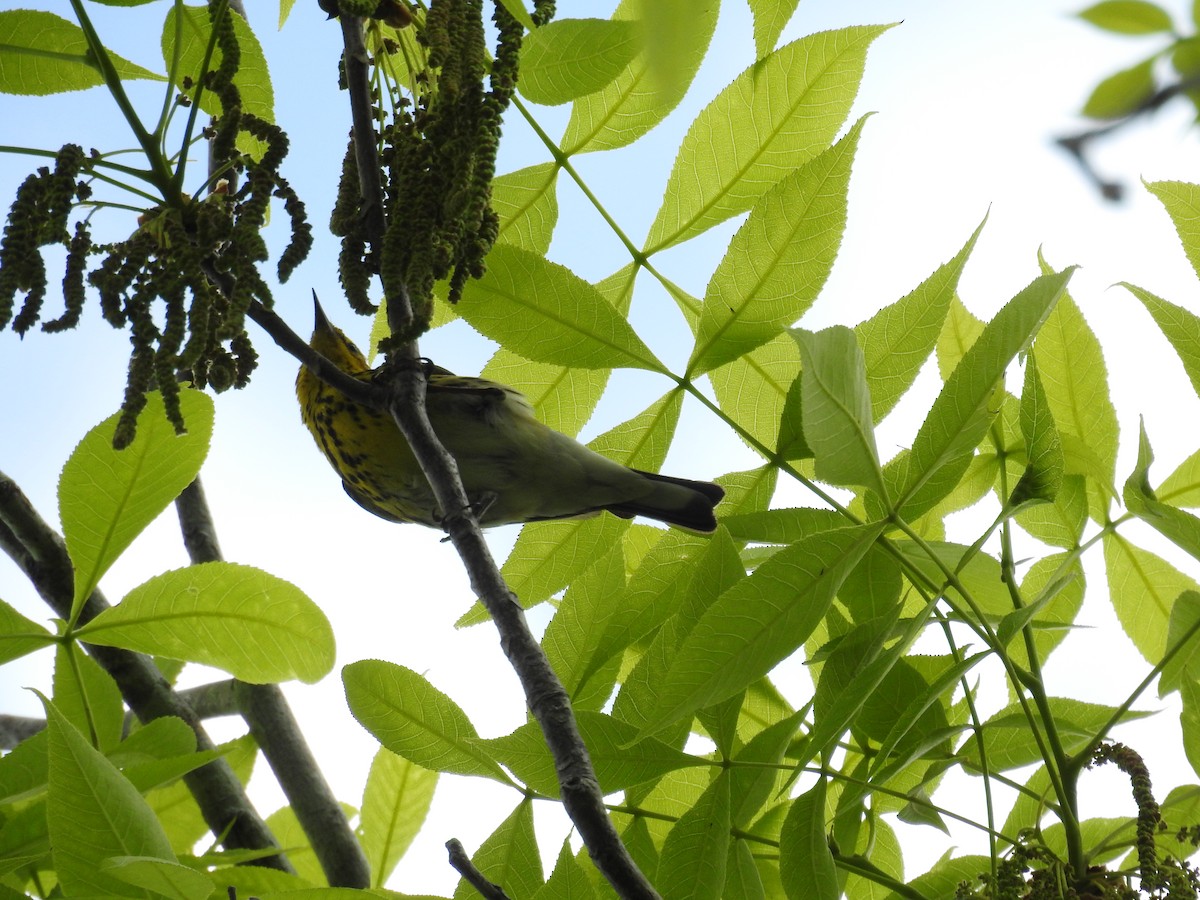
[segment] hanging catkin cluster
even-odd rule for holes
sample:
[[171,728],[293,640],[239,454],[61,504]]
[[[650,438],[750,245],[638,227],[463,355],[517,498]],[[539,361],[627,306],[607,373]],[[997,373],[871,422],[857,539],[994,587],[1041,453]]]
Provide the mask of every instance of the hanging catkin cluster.
[[[279,280],[286,281],[313,243],[303,205],[279,170],[288,149],[287,136],[276,126],[244,111],[234,79],[239,67],[240,51],[227,3],[211,0],[209,10],[220,64],[204,75],[199,87],[218,98],[221,111],[207,130],[213,171],[220,175],[209,195],[199,200],[177,192],[140,216],[136,230],[125,240],[93,245],[86,218],[68,231],[70,213],[89,196],[88,185],[77,180],[96,162],[72,144],[59,151],[54,170],[43,169],[26,179],[11,209],[0,248],[0,328],[11,318],[17,292],[25,292],[25,300],[12,328],[22,334],[37,322],[48,282],[40,248],[58,243],[68,248],[63,287],[66,309],[62,316],[41,326],[47,332],[75,326],[84,302],[86,281],[98,291],[102,316],[116,328],[129,328],[132,346],[125,397],[114,443],[124,447],[131,439],[148,390],[161,390],[168,416],[178,431],[185,427],[177,404],[180,379],[219,390],[246,385],[258,359],[244,325],[244,315],[255,298],[270,306],[273,298],[257,267],[269,257],[261,234],[271,197],[282,199],[291,224],[291,240],[277,262]],[[258,160],[237,148],[243,133],[263,143],[266,149]],[[101,259],[88,273],[89,256]]]
[[[397,112],[383,127],[381,160],[384,170],[386,226],[377,266],[387,296],[407,290],[416,318],[412,333],[392,335],[391,342],[407,341],[424,330],[430,317],[434,283],[448,278],[450,302],[458,301],[467,278],[483,275],[485,258],[498,234],[498,220],[489,203],[502,115],[515,87],[522,28],[501,3],[496,3],[493,17],[498,35],[495,57],[489,68],[481,0],[433,0],[417,35],[428,54],[426,69],[413,74],[416,98],[397,104]],[[362,227],[356,165],[353,151],[347,153],[333,226],[343,237],[341,268],[343,284],[353,305],[360,311],[371,307],[367,295],[370,272],[376,267]],[[535,22],[547,21],[553,14],[553,3],[536,5]]]
[[[42,167],[27,177],[18,189],[0,240],[0,329],[11,323],[14,331],[23,336],[39,319],[48,287],[48,276],[42,253],[42,247],[61,245],[68,251],[64,288],[65,311],[58,319],[43,324],[43,330],[54,331],[72,327],[78,320],[83,300],[83,273],[91,243],[86,223],[79,223],[73,237],[68,229],[69,216],[76,203],[86,201],[91,195],[90,185],[79,177],[87,171],[87,159],[81,147],[69,143],[58,151],[53,169]],[[17,293],[25,294],[20,311],[13,317]]]

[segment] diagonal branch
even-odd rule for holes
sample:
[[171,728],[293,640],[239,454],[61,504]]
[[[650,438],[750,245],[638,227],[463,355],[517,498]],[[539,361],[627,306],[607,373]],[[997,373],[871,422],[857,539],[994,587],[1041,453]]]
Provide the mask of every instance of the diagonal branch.
[[[279,686],[271,684],[256,685],[238,681],[234,683],[234,695],[242,716],[271,767],[314,851],[331,887],[370,887],[369,864],[337,800],[324,777]],[[185,545],[193,564],[222,560],[222,556],[210,511],[198,477],[175,501]]]
[[[466,496],[456,464],[434,433],[425,411],[425,379],[415,340],[393,352],[388,371],[381,381],[387,392],[389,409],[436,495],[447,531],[466,568],[472,587],[485,605],[497,627],[502,648],[521,681],[529,709],[539,723],[555,761],[564,808],[576,826],[597,867],[621,897],[657,900],[658,894],[630,856],[607,813],[594,769],[576,724],[569,697],[528,626],[524,614],[491,555],[474,512]],[[369,77],[361,21],[343,14],[344,56],[354,118],[354,135],[368,236],[375,247],[382,232],[383,197],[375,153],[375,132],[362,112],[370,109]],[[389,325],[403,333],[414,320],[408,293],[402,289],[385,297]],[[373,211],[381,211],[377,222]]]

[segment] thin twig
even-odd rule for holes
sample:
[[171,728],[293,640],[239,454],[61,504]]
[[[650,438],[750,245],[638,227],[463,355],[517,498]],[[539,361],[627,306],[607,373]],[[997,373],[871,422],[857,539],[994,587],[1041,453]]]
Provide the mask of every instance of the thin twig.
[[1157,110],[1178,95],[1200,87],[1200,78],[1193,77],[1160,88],[1126,114],[1112,121],[1080,133],[1059,138],[1054,141],[1075,159],[1086,178],[1094,184],[1103,198],[1116,203],[1123,199],[1126,187],[1121,183],[1102,177],[1088,156],[1088,149],[1094,141],[1117,131],[1141,117]]
[[[0,471],[0,542],[53,611],[64,620],[70,618],[73,589],[72,566],[61,537],[45,523],[16,483]],[[276,850],[274,838],[245,795],[243,787],[225,759],[221,757],[183,776],[211,832],[220,836],[226,849]],[[143,723],[165,716],[175,716],[185,721],[197,736],[197,751],[215,748],[193,710],[172,688],[148,656],[117,648],[85,644],[84,648],[115,681],[127,705]],[[89,597],[78,620],[81,626],[110,606],[98,589]],[[255,860],[257,865],[293,871],[281,853]]]
[[[338,801],[326,781],[280,688],[273,684],[255,685],[237,681],[233,689],[242,716],[268,762],[306,835],[330,886],[337,887],[365,888],[370,886],[370,867]],[[186,549],[193,564],[222,560],[214,523],[198,477],[175,501]]]
[[474,865],[466,853],[462,844],[456,839],[450,839],[445,845],[449,855],[449,861],[452,867],[487,900],[510,900],[503,888],[487,879]]

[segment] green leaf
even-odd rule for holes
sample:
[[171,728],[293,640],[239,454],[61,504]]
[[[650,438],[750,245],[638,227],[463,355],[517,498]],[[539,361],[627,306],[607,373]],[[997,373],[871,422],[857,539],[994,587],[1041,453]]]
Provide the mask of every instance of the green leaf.
[[183,389],[180,394],[180,408],[189,432],[177,436],[165,415],[161,395],[152,391],[138,420],[136,438],[123,450],[113,450],[112,442],[119,412],[90,430],[75,449],[62,470],[58,487],[59,508],[65,542],[74,567],[74,609],[78,609],[93,591],[104,573],[146,526],[194,480],[207,453],[213,422],[213,401],[201,391]]
[[661,206],[644,245],[647,256],[682,241],[750,208],[776,181],[826,149],[845,121],[858,90],[869,45],[887,26],[859,26],[809,35],[779,49],[743,72],[697,116],[680,146]]
[[[990,656],[991,651],[984,650],[946,666],[932,683],[927,682],[917,666],[900,659],[881,683],[905,708],[893,711],[878,708],[883,704],[873,695],[865,706],[861,718],[864,729],[887,727],[887,731],[879,740],[881,746],[869,778],[872,783],[884,783],[915,759],[931,755],[944,756],[948,751],[949,736],[954,730],[947,717],[943,698],[947,698],[970,670]],[[931,657],[916,657],[916,661],[931,660]]]
[[1172,219],[1188,259],[1197,275],[1200,276],[1200,192],[1200,185],[1174,181],[1161,181],[1146,184],[1147,189],[1157,197]]
[[884,494],[884,489],[873,425],[871,400],[864,372],[864,357],[853,331],[843,326],[834,326],[817,333],[793,330],[793,335],[801,347],[804,430],[805,440],[814,453],[817,478],[841,486],[863,486]]
[[[1086,583],[1083,569],[1077,562],[1069,563],[1067,553],[1057,553],[1037,559],[1021,581],[1020,595],[1028,604],[1022,611],[1014,611],[1010,626],[1018,624],[1031,630],[1038,658],[1043,665],[1051,653],[1066,637],[1083,604]],[[1008,655],[1019,666],[1028,668],[1029,664],[1024,641],[1017,641],[1007,648]],[[1019,621],[1020,612],[1032,611],[1032,617],[1023,623]],[[1004,620],[999,628],[1004,628]]]
[[269,683],[296,678],[312,684],[329,672],[334,662],[334,639],[329,622],[317,606],[296,586],[253,567],[213,561],[157,575],[130,592],[121,603],[105,611],[77,631],[79,637],[90,642],[216,666],[250,683]]
[[104,861],[114,857],[147,857],[174,862],[175,857],[154,813],[131,783],[65,719],[52,702],[43,698],[47,719],[49,762],[49,785],[45,812],[58,880],[69,896],[149,897],[147,893],[104,872]]
[[[696,623],[720,595],[745,577],[745,567],[738,553],[738,548],[721,527],[698,552],[691,554],[690,565],[677,576],[679,583],[651,600],[656,612],[670,613],[644,653],[625,679],[614,706],[614,715],[632,724],[642,727],[653,713],[659,698],[661,684],[670,667],[677,648]],[[649,616],[638,616],[644,622]],[[700,704],[700,709],[712,704]]]
[[1189,590],[1200,590],[1200,585],[1166,561],[1151,552],[1130,543],[1121,535],[1107,532],[1103,538],[1105,564],[1111,602],[1123,628],[1138,650],[1149,663],[1157,664],[1165,650],[1172,605],[1180,594]]
[[749,841],[738,838],[731,843],[725,883],[727,896],[742,898],[742,900],[766,900],[765,890],[751,850]]
[[704,30],[704,26],[697,24],[697,5],[691,0],[638,0],[636,17],[640,22],[646,67],[646,79],[661,92],[673,97],[684,90],[695,76],[690,66],[694,52],[696,32]]
[[[1020,704],[1013,703],[996,713],[984,722],[982,729],[988,769],[993,772],[1006,771],[1043,760],[1025,711]],[[1084,748],[1116,713],[1118,708],[1059,697],[1049,697],[1047,703],[1065,752],[1069,755]],[[976,770],[980,768],[979,751],[974,740],[965,742],[960,750],[966,765]],[[1148,712],[1126,710],[1118,721],[1128,722],[1149,716]],[[1044,730],[1042,714],[1031,705],[1029,709],[1037,728]]]
[[823,617],[847,572],[857,563],[879,534],[878,526],[860,526],[819,533],[782,550],[721,595],[705,612],[680,643],[658,688],[656,702],[641,733],[650,734],[674,720],[737,693],[762,676],[802,644]]
[[519,91],[531,102],[547,105],[562,104],[604,88],[629,66],[642,48],[640,28],[635,22],[617,19],[607,20],[582,18],[556,20],[535,29],[527,35],[521,46]]
[[966,354],[982,334],[985,323],[973,315],[962,303],[956,294],[951,300],[949,309],[936,343],[936,354],[939,372],[944,382],[948,379]]
[[[146,799],[165,830],[175,852],[181,856],[191,854],[198,842],[209,833],[208,826],[185,783],[179,780],[148,792]],[[247,734],[219,746],[215,749],[227,762],[237,778],[243,783],[249,782],[258,753],[258,747],[251,735]]]
[[527,250],[508,244],[497,244],[489,254],[487,272],[481,279],[468,281],[456,310],[478,331],[527,359],[582,368],[627,367],[666,371],[661,364],[612,305],[594,287],[567,269]]
[[1169,13],[1155,4],[1141,0],[1104,0],[1079,12],[1078,17],[1102,29],[1121,34],[1137,35],[1171,31],[1173,26]]
[[[310,840],[301,825],[292,806],[283,806],[266,817],[265,824],[281,847],[286,849],[287,857],[297,876],[312,884],[321,884],[325,882],[324,874]],[[342,807],[348,819],[355,811],[344,803]]]
[[600,694],[593,697],[591,702],[585,700],[582,690],[588,680],[606,660],[597,659],[597,653],[616,604],[612,601],[624,591],[626,566],[622,545],[618,544],[569,586],[557,612],[548,625],[541,642],[549,662],[570,696],[575,709],[598,708],[606,702],[611,691],[611,681],[600,686]]
[[934,806],[923,788],[919,788],[909,793],[910,800],[897,812],[897,817],[900,821],[913,825],[924,825],[936,828],[949,836],[950,832],[941,814]]
[[1051,781],[1045,764],[1039,766],[1025,782],[1024,789],[1016,797],[1013,807],[1005,821],[1002,831],[1008,834],[1015,834],[1026,828],[1034,828],[1042,821],[1054,798]]
[[909,294],[880,311],[854,328],[864,357],[867,385],[871,395],[873,421],[878,422],[888,413],[911,386],[937,342],[954,298],[960,276],[982,230],[985,219],[954,258],[941,266]]
[[[504,348],[499,348],[482,372],[480,376],[506,384],[522,393],[535,409],[538,419],[556,431],[575,436],[591,416],[607,385],[611,372],[607,369],[583,369],[529,361]],[[622,315],[627,315],[632,298],[634,274],[631,264],[595,286]],[[544,235],[545,244],[549,243],[551,236],[547,228]],[[532,208],[528,217],[533,222]],[[497,202],[494,192],[493,205]],[[537,251],[538,247],[526,247]],[[526,244],[513,240],[521,246]]]
[[1035,346],[1038,371],[1050,412],[1060,433],[1064,452],[1065,471],[1069,474],[1081,474],[1088,477],[1098,513],[1107,506],[1100,498],[1109,496],[1113,491],[1119,430],[1107,383],[1107,371],[1101,347],[1078,307],[1069,296],[1063,296],[1038,334]]
[[398,665],[377,660],[361,660],[343,668],[343,680],[350,709],[355,718],[390,751],[416,764],[435,771],[489,777],[505,783],[510,781],[494,760],[479,749],[478,734],[461,707],[417,673]]
[[544,256],[549,248],[558,217],[556,187],[559,168],[556,163],[546,162],[501,175],[493,179],[491,203],[500,220],[496,241],[508,243]]
[[1003,387],[1005,372],[1012,359],[1029,343],[1062,295],[1072,268],[1058,274],[1040,276],[1001,309],[966,353],[945,383],[913,442],[904,489],[899,501],[901,507],[940,470],[971,454],[984,436],[994,414],[993,395]]
[[[104,79],[89,49],[85,34],[77,25],[49,12],[30,10],[0,10],[0,93],[42,96],[50,94],[84,89],[104,84]],[[122,80],[140,79],[165,80],[162,76],[141,67],[109,51],[108,55]]]
[[732,822],[740,828],[748,825],[768,801],[774,797],[781,788],[785,774],[780,767],[785,752],[795,738],[804,717],[804,713],[794,713],[760,730],[733,758],[742,765],[734,765],[731,770],[732,775],[731,792],[734,800]]
[[152,896],[166,898],[170,900],[205,900],[213,892],[215,885],[207,874],[174,861],[141,856],[118,856],[107,859],[101,866],[103,872],[114,877],[131,886],[145,889],[152,892]]
[[[1200,318],[1183,307],[1171,303],[1131,284],[1121,283],[1141,301],[1173,348],[1181,361],[1194,391],[1200,396]],[[1195,196],[1198,205],[1192,208],[1200,214],[1200,193]],[[1181,236],[1185,236],[1182,229],[1189,226],[1177,221]],[[1200,245],[1200,231],[1194,236]]]
[[[178,49],[178,68],[174,70],[177,84],[184,76],[192,78],[193,86],[185,92],[195,99],[212,33],[210,17],[207,6],[187,6],[181,4],[172,6],[165,19],[161,39],[162,56],[167,70],[172,72],[172,62]],[[242,109],[268,122],[274,122],[274,95],[265,55],[257,37],[244,18],[227,8],[240,51],[238,69],[232,80],[241,97]],[[220,102],[212,91],[205,90],[200,95],[200,108],[213,115],[220,113]],[[214,46],[208,71],[215,70],[221,63],[222,55],[219,47]],[[248,136],[239,136],[239,147],[248,148],[244,142]]]
[[1175,650],[1175,654],[1163,667],[1160,678],[1158,691],[1160,697],[1180,688],[1184,680],[1200,685],[1200,641],[1196,635],[1200,627],[1200,593],[1192,591],[1183,591],[1172,606],[1168,629],[1167,642],[1168,651]]
[[[602,90],[577,99],[573,105],[570,119],[560,145],[567,156],[583,152],[619,148],[632,143],[658,125],[680,101],[703,59],[717,22],[719,3],[692,6],[692,15],[687,18],[683,29],[671,37],[671,54],[676,60],[675,76],[665,80],[652,77],[649,39],[657,36],[647,31],[643,52]],[[644,12],[643,0],[623,0],[612,17],[618,21],[642,21]]]
[[983,658],[981,653],[959,664],[948,684],[943,682],[931,686],[917,668],[903,659],[897,660],[868,697],[854,723],[854,727],[861,733],[878,742],[887,753],[881,752],[879,759],[883,760],[892,754],[905,754],[931,734],[943,736],[949,722],[941,698],[954,688],[954,681]]
[[[787,396],[800,371],[800,353],[795,341],[785,334],[781,334],[744,356],[709,372],[708,376],[721,409],[734,422],[766,447],[772,447],[783,430],[782,421],[787,412]],[[796,439],[788,430],[783,436],[791,445]],[[802,452],[802,448],[791,447],[793,453]]]
[[726,758],[733,753],[737,735],[737,725],[740,709],[744,699],[744,692],[733,695],[709,707],[703,708],[697,711],[696,718],[703,731],[712,741],[721,757]]
[[1053,502],[1024,508],[1016,512],[1016,519],[1019,525],[1033,536],[1050,545],[1067,549],[1072,549],[1078,546],[1087,522],[1087,500],[1085,479],[1078,475],[1066,475],[1060,487],[1058,495]]
[[[580,733],[588,749],[602,792],[609,794],[657,779],[669,772],[688,767],[708,767],[712,764],[705,759],[687,754],[655,738],[638,739],[638,728],[606,714],[587,710],[577,710],[576,717]],[[554,762],[539,726],[534,722],[527,722],[509,735],[479,742],[494,752],[496,760],[507,768],[527,786],[540,793],[558,797],[559,787]]]
[[860,119],[842,140],[788,174],[758,198],[745,221],[730,242],[725,255],[709,281],[697,329],[696,344],[687,369],[697,375],[736,359],[769,341],[802,316],[816,298],[827,279],[839,247],[846,220],[846,199],[851,167],[865,119]]
[[1172,506],[1193,508],[1200,507],[1200,449],[1181,463],[1162,483],[1156,492],[1160,500],[1174,505]]
[[976,884],[980,874],[990,871],[991,861],[989,857],[980,855],[952,857],[947,853],[925,873],[909,882],[904,894],[894,892],[884,895],[884,900],[899,900],[903,897],[919,896],[933,898],[952,898],[961,883]]
[[1140,434],[1138,463],[1125,485],[1123,496],[1129,511],[1148,524],[1195,558],[1200,559],[1200,518],[1159,501],[1149,482],[1149,469],[1154,457],[1143,422]]
[[792,544],[808,536],[846,526],[848,520],[835,510],[811,507],[794,507],[773,509],[722,517],[721,523],[736,540],[780,544]]
[[1065,465],[1062,444],[1037,370],[1035,354],[1030,354],[1026,362],[1025,380],[1021,398],[1020,413],[1021,430],[1025,441],[1027,461],[1026,467],[1009,500],[1014,507],[1032,501],[1052,502],[1056,498],[1064,477]]
[[692,807],[680,817],[668,834],[662,848],[655,884],[665,898],[695,898],[699,900],[717,900],[724,896],[730,837],[730,773],[723,769]]
[[26,618],[5,602],[0,599],[0,664],[16,659],[42,647],[52,644],[55,639],[53,635],[40,625]]
[[596,895],[582,865],[577,860],[572,852],[569,839],[563,843],[551,875],[544,886],[533,896],[532,900],[594,900]]
[[783,30],[794,13],[799,0],[749,0],[749,5],[753,16],[756,57],[761,59],[773,50]]
[[[593,656],[596,665],[607,661],[649,635],[679,610],[686,598],[693,599],[690,589],[701,561],[721,548],[713,548],[714,540],[678,531],[666,533],[642,559],[630,577],[626,590],[612,600],[612,610]],[[719,527],[715,541],[721,543],[725,537]]]
[[508,385],[524,395],[534,408],[538,419],[549,427],[574,437],[591,416],[607,385],[611,372],[607,369],[582,369],[529,361],[501,346],[488,362],[479,376]]
[[1136,65],[1117,72],[1103,79],[1093,90],[1081,110],[1082,115],[1095,119],[1118,119],[1132,113],[1141,107],[1154,94],[1155,86],[1153,69],[1155,58],[1151,57]]
[[[1194,36],[1186,38],[1175,38],[1170,47],[1170,61],[1175,72],[1182,76],[1187,84],[1200,68],[1200,39]],[[1185,95],[1195,104],[1196,93],[1194,88],[1185,91]]]
[[[7,807],[19,801],[29,799],[45,790],[48,778],[47,736],[44,729],[24,739],[0,758],[0,803]],[[0,827],[0,850],[6,851],[11,848],[3,837],[4,831]],[[0,852],[0,858],[9,854]]]
[[[483,843],[471,857],[472,864],[488,880],[501,886],[509,897],[529,897],[543,886],[540,854],[536,842],[533,828],[532,801],[526,797],[509,816]],[[454,900],[467,900],[479,895],[465,880],[460,880],[453,895]]]
[[1185,754],[1194,772],[1200,773],[1200,685],[1193,681],[1187,680],[1180,683],[1182,702],[1180,721],[1183,740],[1182,741]]
[[423,825],[431,804],[438,778],[437,773],[409,761],[382,747],[374,756],[364,788],[358,832],[361,845],[369,863],[374,888],[383,886]]
[[841,891],[836,868],[828,843],[825,822],[826,798],[826,781],[822,776],[812,788],[793,801],[785,819],[779,838],[780,848],[779,870],[786,896],[791,900],[836,900]]
[[[943,571],[948,570],[956,574],[958,582],[963,585],[973,602],[985,613],[998,618],[1012,611],[1011,598],[1003,582],[1000,564],[996,558],[963,545],[948,542],[926,541],[923,546],[909,540],[898,540],[893,543],[912,567],[923,573],[928,581],[939,588],[949,584]],[[957,588],[948,588],[949,595],[961,603],[963,599]]]
[[76,645],[60,645],[56,648],[53,681],[53,696],[56,707],[66,720],[87,737],[92,746],[104,753],[110,752],[120,742],[124,724],[124,708],[122,696],[113,678]]
[[813,450],[808,444],[803,432],[803,390],[804,380],[800,372],[788,387],[780,419],[776,452],[784,460],[795,461],[813,458]]
[[[180,778],[221,757],[220,750],[213,749],[196,752],[191,752],[175,757],[159,759],[124,765],[122,771],[135,787],[142,793],[178,782]],[[121,747],[112,756],[114,762],[120,762]]]

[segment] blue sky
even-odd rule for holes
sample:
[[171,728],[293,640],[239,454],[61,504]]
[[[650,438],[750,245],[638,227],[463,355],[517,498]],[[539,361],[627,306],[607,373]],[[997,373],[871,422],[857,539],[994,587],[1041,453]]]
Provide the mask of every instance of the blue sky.
[[[1051,139],[1081,127],[1075,114],[1097,80],[1151,52],[1154,39],[1113,39],[1070,17],[1080,6],[1053,0],[984,4],[936,0],[804,0],[781,41],[841,25],[900,22],[873,45],[853,119],[871,110],[852,180],[848,226],[839,261],[804,327],[856,322],[903,295],[959,249],[986,214],[989,220],[959,288],[965,304],[987,318],[1034,276],[1039,246],[1053,265],[1081,264],[1071,290],[1105,347],[1124,441],[1118,479],[1131,468],[1138,416],[1143,413],[1159,458],[1159,478],[1195,449],[1196,397],[1186,390],[1180,367],[1136,301],[1111,283],[1128,280],[1192,309],[1200,308],[1196,281],[1164,212],[1137,180],[1196,180],[1197,139],[1187,110],[1169,108],[1101,147],[1097,159],[1106,173],[1128,183],[1129,200],[1106,206]],[[263,359],[250,389],[219,398],[215,441],[204,475],[226,557],[293,579],[327,610],[339,639],[339,665],[364,657],[390,658],[421,672],[464,705],[485,737],[505,733],[525,718],[519,692],[487,627],[458,632],[451,626],[472,599],[450,549],[433,531],[384,524],[351,504],[300,424],[292,390],[296,364],[261,335],[254,335]],[[247,3],[273,71],[277,119],[293,138],[285,170],[306,201],[319,238],[313,254],[276,298],[279,312],[302,334],[310,328],[309,288],[316,288],[334,319],[363,342],[369,326],[338,303],[334,241],[322,235],[349,124],[343,98],[333,86],[340,31],[304,2],[279,32],[274,4]],[[52,519],[57,471],[82,433],[117,408],[123,387],[126,340],[89,311],[80,331],[61,335],[0,333],[0,372],[9,424],[0,433],[0,464]],[[712,48],[691,93],[665,123],[627,152],[578,156],[575,166],[636,244],[652,221],[681,136],[706,102],[753,59],[749,15],[741,0],[726,0]],[[54,148],[69,138],[106,148],[131,143],[108,96],[97,90],[45,100],[0,97],[0,143]],[[498,805],[467,816],[493,789],[475,782],[439,788],[438,811],[392,885],[411,893],[449,890],[455,880],[442,862],[441,842],[454,835],[472,849],[506,813],[508,793],[496,790]],[[347,715],[336,671],[320,685],[287,689],[340,797],[356,804],[374,744]],[[1092,565],[1084,622],[1097,628],[1079,637],[1089,657],[1110,663],[1094,673],[1060,672],[1066,695],[1108,701],[1132,687],[1137,657],[1122,636],[1112,637],[1101,568]],[[564,178],[560,183],[560,223],[550,256],[597,281],[629,260],[581,195]],[[666,470],[700,478],[750,466],[754,457],[689,406]],[[186,563],[170,510],[104,579],[110,601],[155,572]],[[160,1],[132,12],[94,7],[102,32],[118,53],[159,69],[157,22],[166,6]],[[700,297],[736,221],[655,259],[664,273]],[[622,374],[584,433],[591,436],[628,417],[668,387],[642,374]],[[423,341],[422,352],[454,370],[478,372],[491,353],[489,342],[456,325]],[[884,425],[878,443],[885,458],[910,439],[935,381],[930,374]],[[48,685],[47,660],[40,656],[7,669],[0,688],[3,710],[33,713],[34,705],[17,687]],[[510,114],[499,165],[504,172],[550,158],[526,127]],[[679,323],[667,300],[648,287],[635,301],[634,323],[647,334]],[[0,559],[0,596],[37,620],[48,616],[8,561]],[[1194,777],[1166,740],[1153,750],[1165,785]],[[10,198],[29,164],[0,155],[0,197]],[[561,15],[607,16],[613,2],[560,3]],[[560,134],[567,117],[563,108],[538,112],[546,132]],[[491,540],[502,559],[515,531],[497,528]],[[149,112],[158,110],[157,87],[134,91]],[[279,803],[266,777],[258,788],[266,812]],[[803,696],[803,669],[790,665],[783,674]],[[779,504],[810,502],[798,490],[784,488]],[[666,360],[684,358],[687,347],[664,341]],[[61,10],[64,4],[42,0],[21,5]],[[539,827],[562,827],[539,810]]]

